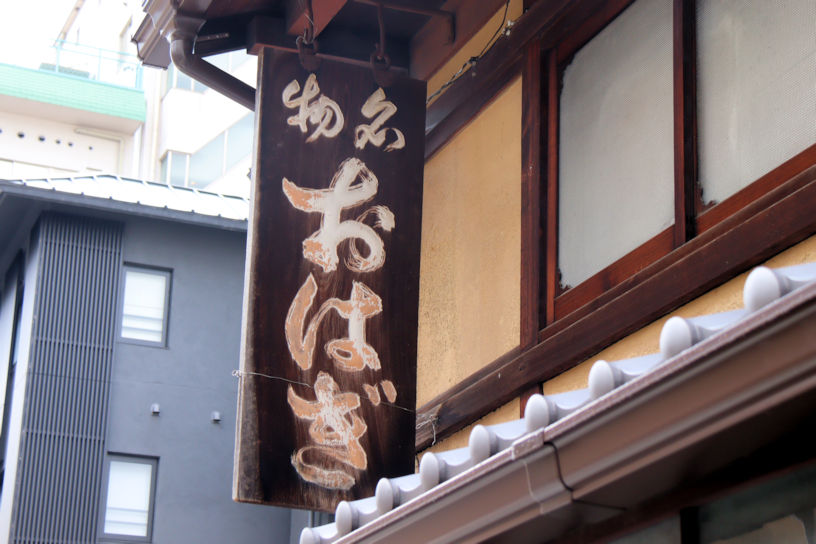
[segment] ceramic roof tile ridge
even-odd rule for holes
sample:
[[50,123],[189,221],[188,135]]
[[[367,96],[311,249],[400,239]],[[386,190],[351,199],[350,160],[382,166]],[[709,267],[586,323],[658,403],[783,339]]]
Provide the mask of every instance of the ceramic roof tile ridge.
[[467,447],[437,453],[428,451],[421,459],[418,473],[379,481],[374,496],[354,501],[340,501],[335,512],[335,522],[318,527],[302,529],[300,544],[330,544],[373,521],[384,514],[422,496],[441,484],[465,473],[501,453],[514,450],[514,445],[523,441],[527,436],[540,431],[572,414],[578,415],[585,407],[616,389],[647,375],[655,369],[705,340],[726,332],[735,324],[769,304],[806,285],[816,283],[816,262],[774,269],[763,266],[755,267],[747,277],[743,291],[744,309],[689,318],[672,317],[664,324],[660,337],[660,353],[614,361],[596,360],[590,371],[587,388],[551,395],[532,395],[528,401],[523,419],[487,426],[477,424],[472,428]]
[[[249,200],[236,195],[229,195],[188,187],[178,187],[167,183],[123,177],[113,174],[97,174],[68,177],[60,176],[40,178],[0,180],[0,193],[7,192],[25,196],[44,198],[44,194],[37,191],[46,191],[50,194],[74,198],[73,202],[98,207],[111,207],[113,203],[134,205],[146,210],[164,210],[184,214],[194,214],[198,216],[231,222],[237,221],[246,222],[249,216]],[[103,202],[111,203],[106,206]]]

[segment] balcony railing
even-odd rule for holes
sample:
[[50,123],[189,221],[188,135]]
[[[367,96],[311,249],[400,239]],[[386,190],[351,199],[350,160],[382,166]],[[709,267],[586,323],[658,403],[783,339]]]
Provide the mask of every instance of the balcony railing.
[[141,64],[136,56],[124,52],[112,51],[70,42],[58,41],[54,45],[45,61],[40,64],[39,69],[76,77],[89,79],[119,86],[142,89],[142,68]]

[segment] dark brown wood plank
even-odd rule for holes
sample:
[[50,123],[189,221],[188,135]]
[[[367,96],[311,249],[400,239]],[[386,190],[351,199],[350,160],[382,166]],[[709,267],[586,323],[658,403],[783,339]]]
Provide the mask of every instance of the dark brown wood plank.
[[[447,436],[509,401],[532,384],[543,382],[570,368],[614,342],[725,281],[815,233],[816,221],[812,203],[816,201],[816,164],[799,173],[785,183],[638,274],[603,305],[560,326],[549,327],[540,332],[540,343],[509,361],[503,358],[482,369],[478,378],[465,381],[421,407],[418,415],[435,414],[436,440]],[[420,450],[428,446],[432,438],[430,431],[419,430],[415,446]]]
[[694,0],[673,0],[673,42],[674,150],[674,197],[675,211],[674,234],[674,247],[678,247],[695,236],[697,188],[696,110],[696,62],[695,25],[696,13]]
[[[331,511],[339,501],[371,496],[379,479],[413,471],[416,391],[416,352],[423,169],[425,82],[398,77],[384,89],[374,79],[372,70],[324,60],[314,72],[305,71],[296,54],[264,49],[260,56],[256,148],[253,170],[253,204],[248,237],[248,276],[245,289],[246,310],[239,396],[240,414],[237,444],[235,498],[243,501]],[[366,113],[362,106],[373,101],[384,109]]]
[[547,95],[547,108],[546,112],[547,124],[546,148],[547,152],[547,173],[545,181],[545,200],[546,206],[544,256],[544,286],[542,295],[544,302],[544,326],[551,324],[555,318],[555,300],[559,283],[558,272],[558,150],[559,124],[559,75],[557,63],[557,50],[551,48],[547,55],[546,67]]
[[[539,329],[540,273],[539,265],[542,249],[542,231],[540,218],[542,159],[542,55],[539,41],[534,39],[529,42],[525,50],[522,71],[522,161],[521,184],[521,211],[520,320],[520,345],[523,350],[536,344]],[[540,392],[540,386],[535,385],[522,394],[520,401],[520,410],[523,417],[527,399],[533,394]]]
[[311,2],[313,14],[314,36],[317,37],[349,0],[285,0],[286,25],[287,33],[291,35],[301,35],[307,27],[308,23],[307,12],[307,1]]
[[571,2],[567,0],[556,0],[552,2],[538,2],[516,22],[509,36],[501,36],[494,45],[477,64],[469,70],[465,77],[461,77],[449,87],[447,91],[428,107],[426,115],[426,161],[466,124],[508,83],[521,72],[521,57],[527,43],[537,35],[546,33],[547,29],[556,28],[565,11],[574,12],[581,2]]
[[[326,28],[317,41],[318,45],[317,56],[319,57],[364,67],[370,67],[370,57],[378,40],[378,31],[355,30]],[[246,46],[248,53],[257,55],[264,47],[268,47],[289,52],[297,52],[295,37],[287,33],[285,21],[282,17],[256,16],[248,24],[246,34]],[[388,51],[392,64],[392,69],[405,73],[408,66],[408,41],[389,37]]]
[[559,320],[594,300],[605,292],[619,284],[671,252],[673,248],[674,227],[670,227],[575,287],[567,289],[557,296],[555,300],[555,319]]
[[584,12],[592,14],[587,18],[583,19],[577,18],[569,22],[569,27],[561,30],[565,38],[558,43],[558,63],[560,67],[571,58],[575,53],[633,2],[633,0],[592,0],[583,6]]
[[542,134],[542,61],[540,45],[537,40],[532,40],[525,49],[522,71],[522,138],[521,207],[521,217],[520,314],[520,345],[525,348],[535,344],[540,327],[539,320],[539,262],[542,246],[540,214],[540,194],[542,167]]
[[[413,36],[410,46],[411,67],[410,72],[413,77],[426,80],[446,62],[485,25],[490,18],[505,4],[505,0],[485,0],[478,2],[470,2],[466,0],[450,0],[442,5],[440,9],[454,13],[455,21],[455,39],[451,43],[449,22],[443,17],[433,17]],[[437,89],[428,89],[432,92]]]

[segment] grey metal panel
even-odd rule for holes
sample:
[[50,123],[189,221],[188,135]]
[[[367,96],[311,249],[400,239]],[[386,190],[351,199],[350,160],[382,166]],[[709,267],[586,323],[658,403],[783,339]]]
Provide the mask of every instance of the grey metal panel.
[[42,253],[38,275],[38,295],[32,333],[26,407],[23,419],[16,503],[12,534],[13,542],[94,543],[99,510],[100,479],[103,467],[108,395],[115,337],[115,312],[118,296],[118,272],[121,260],[122,225],[118,223],[57,214],[44,214],[40,222],[38,235]]

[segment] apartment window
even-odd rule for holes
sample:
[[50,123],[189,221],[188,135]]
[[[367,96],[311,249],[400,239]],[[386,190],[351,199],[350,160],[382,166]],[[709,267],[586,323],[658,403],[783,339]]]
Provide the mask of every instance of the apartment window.
[[[164,93],[174,88],[197,92],[204,92],[209,88],[202,83],[193,79],[181,72],[171,63],[168,67],[166,74],[165,86]],[[243,50],[238,50],[230,52],[222,53],[206,57],[206,61],[214,65],[224,71],[231,73],[246,61],[252,57]]]
[[247,114],[192,154],[188,154],[175,151],[168,151],[160,162],[161,180],[174,186],[203,188],[227,173],[242,160],[251,154],[254,125],[254,118],[253,114]]
[[166,346],[168,310],[171,278],[171,273],[167,271],[133,266],[126,266],[124,272],[124,280],[121,330],[120,337],[133,342]]
[[189,168],[189,154],[173,151],[168,151],[161,160],[160,164],[161,174],[161,181],[176,186],[183,187],[187,185],[188,172]]
[[138,541],[150,541],[151,537],[158,459],[123,455],[110,455],[107,461],[102,513],[102,535],[115,540]]

